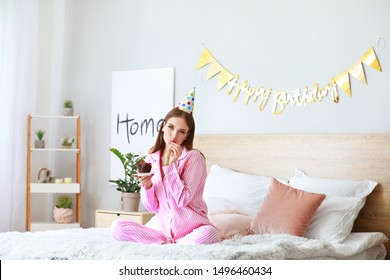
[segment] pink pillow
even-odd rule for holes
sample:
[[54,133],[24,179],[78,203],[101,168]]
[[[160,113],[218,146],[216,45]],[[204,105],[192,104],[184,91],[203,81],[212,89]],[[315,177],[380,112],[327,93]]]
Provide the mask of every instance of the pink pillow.
[[293,188],[273,179],[271,185],[264,202],[251,224],[251,232],[258,234],[272,233],[277,234],[289,234],[303,237],[315,213],[327,195],[321,194],[313,193]]

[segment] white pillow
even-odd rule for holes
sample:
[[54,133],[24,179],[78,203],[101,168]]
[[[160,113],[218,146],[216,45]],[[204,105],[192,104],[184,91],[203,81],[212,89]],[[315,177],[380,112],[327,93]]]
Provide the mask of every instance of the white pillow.
[[[206,180],[204,192],[203,196],[208,206],[209,210],[216,211],[221,211],[226,210],[226,207],[231,210],[238,210],[253,216],[256,214],[266,195],[271,184],[271,177],[267,177],[234,171],[233,170],[216,165],[211,165],[210,172]],[[219,201],[214,198],[219,198]]]
[[224,198],[218,197],[204,197],[204,199],[208,207],[208,214],[212,214],[216,213],[234,211],[239,211],[243,213],[247,214],[252,211],[246,206],[240,205]]
[[340,197],[334,196],[325,199],[317,210],[304,236],[308,238],[326,240],[334,242],[341,243],[346,239],[351,232],[355,221],[361,209],[364,205],[365,199],[350,197]]
[[305,235],[306,237],[316,239],[323,239],[334,242],[341,243],[348,237],[352,230],[355,221],[360,211],[364,205],[367,197],[374,189],[378,183],[370,180],[354,180],[312,177],[308,176],[302,171],[296,168],[295,175],[289,181],[290,186],[307,191],[325,194],[327,196],[317,211],[312,220]]
[[337,179],[314,177],[307,176],[302,170],[296,169],[295,172],[295,176],[290,179],[289,183],[292,187],[312,192],[321,193],[325,194],[327,197],[334,196],[353,197],[364,198],[368,196],[374,189],[378,183],[373,181],[367,180],[356,181],[354,180]]

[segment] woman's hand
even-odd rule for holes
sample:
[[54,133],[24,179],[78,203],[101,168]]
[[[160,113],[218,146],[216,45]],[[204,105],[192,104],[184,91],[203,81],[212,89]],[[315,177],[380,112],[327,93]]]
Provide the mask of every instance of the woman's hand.
[[171,141],[169,148],[169,152],[171,153],[169,159],[169,164],[170,164],[177,161],[180,156],[181,156],[182,152],[182,146],[176,143],[172,142]]
[[147,189],[151,188],[153,184],[152,183],[151,178],[152,178],[154,174],[152,174],[148,176],[138,176],[136,173],[134,176],[141,184],[141,185],[145,186],[146,190]]

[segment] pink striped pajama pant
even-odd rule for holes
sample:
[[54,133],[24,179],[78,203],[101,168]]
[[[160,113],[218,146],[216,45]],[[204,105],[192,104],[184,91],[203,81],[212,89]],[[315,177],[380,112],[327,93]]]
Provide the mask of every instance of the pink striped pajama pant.
[[220,241],[219,239],[217,230],[213,226],[207,225],[201,226],[195,229],[191,232],[184,236],[180,238],[175,239],[171,237],[166,236],[160,231],[139,224],[135,222],[124,220],[115,220],[111,227],[111,231],[114,238],[118,240],[124,241],[128,241],[146,244],[166,244],[170,243],[187,244],[211,244]]

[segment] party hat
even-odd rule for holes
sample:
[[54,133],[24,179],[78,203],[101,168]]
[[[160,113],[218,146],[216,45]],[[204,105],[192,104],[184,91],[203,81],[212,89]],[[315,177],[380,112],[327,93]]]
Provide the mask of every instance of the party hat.
[[195,87],[191,92],[186,95],[177,105],[176,108],[180,108],[179,109],[188,113],[191,114],[193,113],[194,106],[195,92]]

